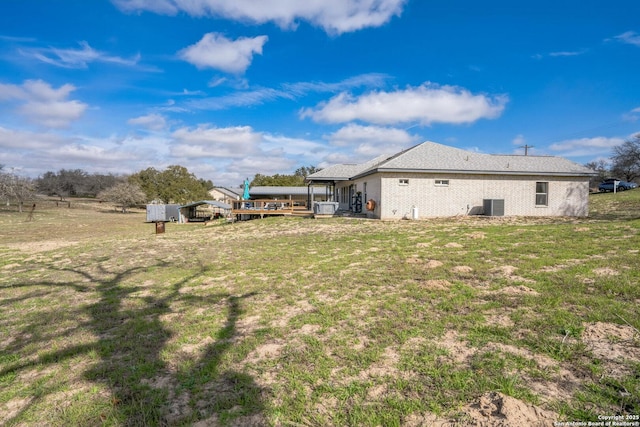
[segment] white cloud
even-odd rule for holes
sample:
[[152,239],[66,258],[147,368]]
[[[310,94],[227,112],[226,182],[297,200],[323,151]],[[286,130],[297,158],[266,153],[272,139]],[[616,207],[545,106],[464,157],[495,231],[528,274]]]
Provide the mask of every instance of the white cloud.
[[62,138],[49,133],[39,133],[9,129],[0,127],[0,148],[7,149],[34,150],[38,150],[55,147],[64,142]]
[[614,37],[616,39],[621,42],[628,44],[631,44],[640,47],[640,35],[636,33],[633,31],[628,31],[626,32]]
[[24,55],[33,57],[43,62],[63,68],[70,68],[83,69],[87,68],[89,63],[96,62],[110,63],[127,66],[135,66],[141,58],[139,54],[130,59],[126,59],[118,56],[113,56],[97,50],[93,48],[85,41],[79,42],[80,48],[76,49],[69,48],[67,49],[49,48],[23,49],[19,51]]
[[71,122],[79,119],[87,108],[86,104],[73,100],[75,101],[65,101],[41,102],[31,101],[20,107],[19,112],[28,117],[31,121],[47,127],[56,128],[63,128],[68,127]]
[[159,114],[151,114],[147,115],[141,116],[135,118],[129,119],[127,122],[129,125],[142,127],[154,131],[158,131],[162,130],[166,128],[166,121],[165,117]]
[[259,156],[248,156],[233,161],[226,169],[230,172],[235,173],[239,176],[251,177],[258,173],[266,175],[271,175],[292,169],[296,166],[295,160],[285,157],[283,152],[279,150],[274,150],[269,152],[264,153]]
[[634,122],[640,120],[640,107],[637,107],[628,112],[623,115],[623,119],[627,121]]
[[522,134],[518,134],[513,140],[512,143],[517,146],[521,146],[525,144],[526,143],[526,139],[525,138]]
[[265,134],[264,133],[262,147],[266,150],[282,150],[286,155],[290,155],[308,157],[310,162],[311,161],[329,150],[325,143],[318,142],[300,138],[295,138]]
[[566,140],[550,145],[549,149],[556,152],[562,153],[563,156],[569,157],[573,157],[594,155],[611,152],[613,147],[624,143],[625,139],[616,137],[612,138],[604,137],[595,137],[591,138],[586,138]]
[[49,84],[41,80],[26,80],[22,86],[14,85],[0,85],[0,99],[24,101],[22,105],[18,108],[18,112],[25,116],[31,121],[44,126],[55,128],[66,128],[71,122],[81,118],[88,106],[80,101],[65,99],[76,89],[72,84],[65,84],[56,90]]
[[329,102],[319,104],[315,109],[303,109],[300,114],[302,118],[309,117],[318,122],[341,123],[359,120],[376,124],[392,124],[410,122],[418,122],[425,125],[436,123],[447,123],[456,124],[471,123],[483,118],[491,119],[500,116],[508,100],[505,95],[494,95],[474,94],[463,88],[452,86],[441,86],[430,83],[426,83],[416,88],[410,87],[406,89],[393,92],[373,92],[357,97],[344,92],[333,98]]
[[114,4],[122,10],[128,12],[142,11],[144,10],[162,14],[174,15],[181,11],[193,16],[211,16],[258,24],[273,22],[283,28],[295,28],[298,20],[303,20],[322,28],[328,33],[337,34],[354,31],[369,27],[376,27],[386,24],[392,17],[401,15],[406,0],[308,0],[302,1],[280,0],[117,0],[112,0]]
[[93,145],[79,144],[74,144],[72,145],[66,145],[56,149],[56,153],[58,157],[70,160],[77,160],[89,162],[113,163],[114,162],[131,160],[130,153],[125,152]]
[[359,75],[337,82],[305,82],[285,83],[281,85],[281,88],[257,88],[252,90],[240,91],[227,95],[216,97],[212,97],[190,100],[186,102],[186,106],[190,108],[206,110],[223,110],[228,108],[237,107],[260,105],[265,103],[282,99],[294,100],[306,96],[311,93],[322,93],[326,92],[333,93],[344,90],[360,87],[378,87],[383,84],[389,77],[383,74],[371,73]]
[[171,154],[177,157],[192,158],[240,158],[257,152],[259,144],[262,139],[262,134],[254,131],[251,127],[247,126],[220,128],[205,126],[200,126],[196,129],[184,128],[178,129],[171,135],[175,140],[176,144],[171,147]]
[[586,53],[586,50],[580,50],[578,51],[561,51],[553,52],[549,53],[549,56],[554,57],[565,57],[578,56],[583,54]]
[[134,141],[114,137],[104,138],[94,138],[77,135],[60,135],[49,130],[45,132],[33,132],[0,127],[0,162],[13,166],[19,167],[32,177],[38,176],[44,172],[63,168],[68,169],[82,169],[89,172],[110,173],[129,173],[146,168],[150,164],[158,165],[158,153],[167,145],[168,141],[157,138],[139,138]]
[[218,33],[206,33],[200,41],[178,52],[179,57],[201,69],[204,68],[211,68],[230,73],[244,73],[251,63],[254,54],[262,54],[262,47],[268,41],[268,36],[259,36],[252,38],[241,37],[236,40],[230,40]]
[[354,152],[365,157],[373,157],[385,153],[391,154],[405,149],[419,140],[419,137],[410,134],[406,131],[401,129],[372,126],[363,126],[355,124],[350,124],[327,136],[332,146],[353,148]]

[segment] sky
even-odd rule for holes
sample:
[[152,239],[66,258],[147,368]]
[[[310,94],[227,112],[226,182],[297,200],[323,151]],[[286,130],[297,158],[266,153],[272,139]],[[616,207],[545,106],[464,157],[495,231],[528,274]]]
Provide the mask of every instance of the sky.
[[611,157],[612,149],[640,132],[640,0],[485,0],[195,0],[1,0],[0,5],[0,163],[6,171],[34,178],[50,170],[81,169],[91,173],[131,174],[150,167],[161,170],[173,164],[187,167],[190,172],[219,186],[235,187],[255,175],[291,174],[301,166],[325,167],[337,163],[361,163],[383,154],[392,154],[427,140],[488,154],[525,154],[562,156],[581,164]]

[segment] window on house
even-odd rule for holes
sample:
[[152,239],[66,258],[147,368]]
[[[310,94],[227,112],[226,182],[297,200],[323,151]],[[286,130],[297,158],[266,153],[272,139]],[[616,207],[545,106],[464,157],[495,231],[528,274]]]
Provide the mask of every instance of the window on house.
[[535,202],[536,206],[548,206],[548,182],[536,182],[536,198]]
[[409,185],[409,179],[399,179],[399,185]]
[[438,186],[449,186],[449,180],[440,179],[436,179],[435,181],[435,185]]

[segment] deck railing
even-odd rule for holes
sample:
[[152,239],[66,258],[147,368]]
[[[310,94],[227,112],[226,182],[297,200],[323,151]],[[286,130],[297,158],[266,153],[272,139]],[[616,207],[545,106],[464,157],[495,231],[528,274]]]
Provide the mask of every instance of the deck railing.
[[291,214],[296,210],[306,210],[306,206],[296,206],[299,202],[291,200],[265,199],[258,199],[254,200],[249,200],[233,201],[232,206],[232,214],[277,215]]

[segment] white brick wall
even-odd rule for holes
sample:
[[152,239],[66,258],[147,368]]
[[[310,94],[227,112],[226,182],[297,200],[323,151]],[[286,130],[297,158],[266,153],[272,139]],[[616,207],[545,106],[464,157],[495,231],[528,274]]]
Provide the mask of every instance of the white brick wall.
[[[504,199],[505,216],[586,216],[588,212],[588,178],[551,177],[547,176],[515,176],[456,174],[415,174],[387,173],[372,175],[354,182],[358,191],[364,191],[364,182],[367,182],[367,199],[376,200],[376,210],[367,213],[373,218],[392,219],[410,218],[414,205],[418,210],[419,217],[456,216],[482,213],[484,199]],[[536,206],[536,182],[548,182],[548,206]],[[435,179],[449,180],[449,186],[435,186]],[[409,179],[409,185],[399,185],[399,179]]]

